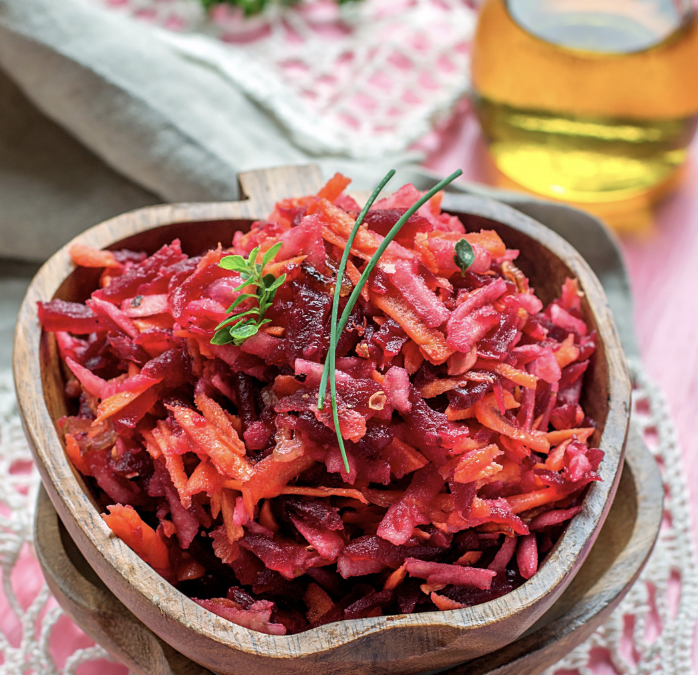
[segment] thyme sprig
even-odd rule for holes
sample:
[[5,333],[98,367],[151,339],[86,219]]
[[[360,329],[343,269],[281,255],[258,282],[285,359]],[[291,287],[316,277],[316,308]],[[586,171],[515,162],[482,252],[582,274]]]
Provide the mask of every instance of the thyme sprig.
[[[339,424],[336,395],[335,361],[337,344],[363,288],[370,275],[388,246],[412,215],[435,195],[462,174],[462,170],[457,170],[426,193],[411,207],[401,217],[382,241],[363,271],[346,304],[340,319],[337,323],[334,308],[338,307],[341,281],[339,274],[341,270],[341,262],[335,287],[335,296],[333,301],[333,314],[329,349],[324,368],[318,398],[318,409],[323,410],[328,378],[324,372],[329,372],[330,394],[333,420],[340,450],[347,475],[350,471],[348,460]],[[345,265],[360,225],[358,218],[346,244],[342,259]],[[383,180],[376,190],[360,215],[361,221],[379,193],[394,173],[392,170]]]
[[[301,0],[199,0],[204,8],[208,10],[215,6],[225,4],[242,9],[245,16],[252,16],[262,13],[269,5],[273,3],[290,6],[298,4]],[[356,0],[336,0],[337,4],[342,5]]]
[[[217,345],[233,344],[238,346],[248,338],[258,333],[260,328],[272,320],[264,317],[266,311],[273,301],[277,290],[285,282],[286,274],[276,277],[272,274],[263,274],[264,267],[275,258],[282,246],[280,241],[264,253],[261,263],[257,262],[259,247],[253,248],[247,259],[239,255],[225,256],[218,264],[224,269],[237,272],[244,281],[233,290],[238,291],[250,286],[256,286],[256,293],[241,293],[226,312],[233,314],[218,325],[211,343]],[[258,305],[242,311],[237,308],[247,300],[256,300]]]

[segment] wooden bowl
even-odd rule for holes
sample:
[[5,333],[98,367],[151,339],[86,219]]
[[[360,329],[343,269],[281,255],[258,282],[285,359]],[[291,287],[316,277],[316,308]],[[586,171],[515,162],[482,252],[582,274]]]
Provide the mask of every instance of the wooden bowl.
[[[535,675],[552,666],[591,635],[611,614],[637,579],[652,550],[662,521],[664,492],[657,465],[638,433],[629,434],[625,463],[615,499],[597,540],[583,565],[563,594],[523,637],[495,652],[444,671],[441,675]],[[51,591],[65,611],[85,632],[137,675],[213,675],[211,671],[195,664],[158,638],[130,612],[104,585],[70,538],[43,489],[37,501],[34,535],[37,556]]]
[[[495,652],[444,671],[441,675],[535,675],[552,666],[588,637],[615,609],[640,574],[653,548],[663,517],[663,489],[657,465],[638,433],[630,431],[626,457],[618,490],[607,519],[585,562],[565,592],[523,637]],[[85,632],[137,675],[213,675],[211,671],[195,664],[158,638],[109,591],[82,556],[60,521],[45,491],[41,490],[37,503],[34,540],[38,558],[51,591],[63,609]]]
[[[454,611],[390,616],[338,622],[291,636],[269,636],[237,626],[211,613],[179,593],[109,531],[83,481],[68,460],[53,423],[65,414],[64,385],[54,336],[43,332],[37,320],[37,301],[55,298],[82,302],[97,285],[96,270],[73,267],[66,245],[43,266],[30,286],[19,315],[15,338],[14,368],[18,402],[30,445],[51,501],[78,548],[104,583],[136,617],[167,643],[192,660],[222,675],[234,675],[251,670],[260,675],[310,675],[411,673],[448,667],[495,651],[519,638],[553,605],[581,567],[604,522],[620,479],[629,418],[630,382],[615,325],[601,285],[582,258],[565,241],[535,221],[494,201],[465,196],[447,195],[443,209],[460,216],[468,229],[492,228],[498,231],[508,246],[522,250],[519,263],[544,303],[556,298],[567,275],[577,277],[584,292],[583,311],[587,322],[598,331],[598,348],[587,372],[582,403],[599,428],[591,441],[606,452],[599,472],[603,480],[590,486],[582,512],[574,518],[535,576],[510,594],[481,605]],[[143,209],[108,220],[72,240],[98,248],[129,248],[151,252],[178,236],[186,253],[197,254],[219,242],[230,243],[234,232],[267,215],[278,198],[315,192],[322,182],[316,167],[291,167],[241,174],[241,186],[248,199],[237,203],[167,205]]]

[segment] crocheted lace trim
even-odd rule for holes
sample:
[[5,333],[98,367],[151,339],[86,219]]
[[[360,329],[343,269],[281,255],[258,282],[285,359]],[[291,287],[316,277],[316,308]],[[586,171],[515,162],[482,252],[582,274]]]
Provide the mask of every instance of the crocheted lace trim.
[[693,671],[692,662],[693,635],[698,613],[698,579],[691,524],[691,513],[677,433],[669,413],[664,395],[648,376],[638,359],[630,359],[629,364],[634,384],[632,422],[640,432],[660,467],[665,491],[665,515],[656,546],[641,576],[606,623],[554,668],[548,671],[548,675],[562,670],[575,671],[582,675],[598,675],[601,662],[610,665],[618,675],[685,675]]

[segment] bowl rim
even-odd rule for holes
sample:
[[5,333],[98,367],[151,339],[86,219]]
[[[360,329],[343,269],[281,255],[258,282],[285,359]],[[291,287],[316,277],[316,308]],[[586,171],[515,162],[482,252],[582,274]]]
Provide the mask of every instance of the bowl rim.
[[[609,408],[599,446],[606,454],[599,472],[603,481],[592,484],[585,498],[582,512],[575,517],[534,576],[512,592],[488,602],[463,609],[340,621],[288,636],[268,636],[237,625],[215,615],[176,590],[109,530],[86,492],[84,483],[68,460],[45,403],[40,358],[41,328],[38,322],[36,302],[50,300],[74,268],[67,250],[77,242],[104,249],[135,235],[176,224],[233,220],[255,220],[261,217],[252,201],[205,204],[177,204],[143,208],[108,220],[78,235],[50,258],[33,279],[21,307],[16,328],[13,360],[17,398],[24,427],[45,485],[62,519],[71,521],[71,536],[74,528],[88,540],[110,566],[136,594],[135,604],[151,604],[170,622],[179,623],[200,636],[248,654],[272,658],[307,657],[334,650],[373,633],[402,628],[446,627],[468,632],[528,612],[546,596],[558,596],[571,580],[573,567],[586,556],[606,516],[620,478],[630,410],[630,381],[615,323],[601,284],[589,267],[571,245],[543,225],[512,208],[487,198],[449,194],[443,200],[444,211],[483,217],[515,229],[533,239],[563,261],[577,277],[586,296],[598,299],[589,303],[609,367]],[[616,377],[610,376],[612,366]]]

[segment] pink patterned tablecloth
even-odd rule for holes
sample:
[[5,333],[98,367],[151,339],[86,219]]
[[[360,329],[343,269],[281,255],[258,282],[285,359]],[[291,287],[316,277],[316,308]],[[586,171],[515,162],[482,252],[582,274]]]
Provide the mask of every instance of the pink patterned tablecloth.
[[[635,318],[641,352],[650,375],[664,389],[678,427],[693,509],[698,514],[698,435],[695,430],[693,405],[698,401],[698,269],[698,142],[694,145],[693,162],[683,187],[656,209],[653,229],[637,237],[625,236],[622,243],[632,280],[635,298]],[[430,151],[429,167],[444,173],[462,167],[469,179],[482,180],[486,173],[481,138],[475,121],[465,105],[448,126],[430,136],[422,142]],[[36,600],[42,584],[40,569],[27,548],[22,553],[23,563],[15,566],[12,578],[3,581],[12,585],[24,610]],[[59,668],[63,668],[66,658],[77,649],[91,644],[83,633],[63,616],[51,636],[52,652]],[[7,635],[11,646],[18,647],[21,639],[37,639],[31,633],[31,626],[18,626],[5,594],[0,590],[0,633]],[[68,671],[83,675],[127,675],[126,667],[104,661],[91,661]],[[694,539],[698,545],[698,517],[693,522]],[[4,663],[0,649],[0,674],[10,664]],[[698,660],[694,655],[695,672],[698,672]]]

